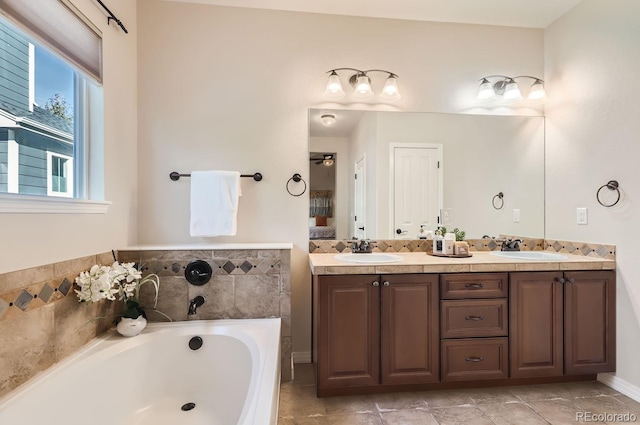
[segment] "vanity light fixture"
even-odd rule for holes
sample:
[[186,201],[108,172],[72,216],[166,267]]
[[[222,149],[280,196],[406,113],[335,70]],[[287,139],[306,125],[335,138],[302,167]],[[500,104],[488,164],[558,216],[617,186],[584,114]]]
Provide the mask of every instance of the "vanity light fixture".
[[320,120],[323,125],[327,127],[329,127],[333,126],[336,122],[336,116],[333,114],[325,114],[321,115]]
[[333,99],[342,98],[345,94],[337,71],[350,71],[355,73],[349,76],[349,82],[354,88],[354,97],[361,99],[368,99],[373,98],[374,94],[369,73],[386,73],[387,77],[380,96],[381,99],[390,102],[398,101],[401,97],[397,83],[398,75],[389,71],[376,69],[366,70],[361,70],[353,68],[337,68],[328,71],[329,76],[324,95],[328,98]]
[[[531,76],[522,76],[510,77],[503,75],[489,75],[481,79],[477,97],[481,100],[486,100],[494,98],[496,96],[501,96],[506,100],[515,101],[523,98],[519,87],[515,80],[522,78],[528,78],[534,80],[533,84],[530,87],[527,98],[530,100],[540,100],[546,98],[543,79]],[[491,79],[497,80],[493,83],[489,80]]]

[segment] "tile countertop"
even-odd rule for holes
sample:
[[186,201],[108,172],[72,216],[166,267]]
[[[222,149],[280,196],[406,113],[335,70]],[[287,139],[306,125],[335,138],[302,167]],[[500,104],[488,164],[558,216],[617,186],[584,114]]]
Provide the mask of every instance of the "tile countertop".
[[564,254],[567,258],[566,260],[549,261],[515,259],[496,256],[488,252],[480,252],[474,251],[471,258],[457,258],[435,257],[422,252],[407,253],[403,252],[394,252],[393,255],[402,256],[402,261],[391,263],[365,264],[344,262],[335,259],[335,253],[315,253],[309,254],[309,258],[312,275],[360,274],[424,273],[450,273],[483,272],[545,271],[596,270],[615,270],[616,266],[615,260],[593,257]]

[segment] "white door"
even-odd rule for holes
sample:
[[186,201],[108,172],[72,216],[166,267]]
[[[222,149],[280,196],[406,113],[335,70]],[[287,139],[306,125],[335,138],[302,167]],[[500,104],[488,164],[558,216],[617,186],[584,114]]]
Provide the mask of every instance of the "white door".
[[421,225],[427,230],[434,231],[439,226],[438,219],[442,201],[442,169],[440,168],[442,152],[442,145],[413,145],[412,147],[392,145],[393,153],[391,157],[393,161],[391,165],[393,169],[391,186],[392,216],[392,234],[395,239],[416,239]]
[[365,169],[365,156],[355,163],[354,186],[354,214],[353,221],[354,227],[352,233],[353,236],[359,239],[366,239],[365,222],[365,184],[366,180]]

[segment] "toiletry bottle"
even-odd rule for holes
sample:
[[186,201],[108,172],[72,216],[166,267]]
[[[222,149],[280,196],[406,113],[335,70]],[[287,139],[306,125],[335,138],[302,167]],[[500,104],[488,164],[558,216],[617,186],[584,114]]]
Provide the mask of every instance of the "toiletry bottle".
[[454,255],[455,235],[454,233],[446,233],[444,237],[443,244],[443,253],[449,255]]
[[434,240],[433,245],[433,252],[436,253],[442,253],[443,251],[443,240],[442,233],[440,227],[438,227],[435,232]]
[[417,239],[425,239],[427,238],[425,228],[424,230],[424,225],[420,225],[420,228],[417,237]]

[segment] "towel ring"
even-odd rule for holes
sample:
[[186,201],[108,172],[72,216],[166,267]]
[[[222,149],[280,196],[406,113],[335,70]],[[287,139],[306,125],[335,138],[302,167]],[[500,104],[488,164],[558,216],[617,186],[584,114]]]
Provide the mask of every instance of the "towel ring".
[[[298,197],[302,195],[306,192],[307,186],[306,180],[302,179],[302,178],[300,174],[296,173],[287,181],[286,185],[286,189],[289,194],[293,196]],[[304,185],[303,191],[298,194],[293,194],[289,188],[289,185],[291,181],[298,182],[302,181]]]
[[[499,192],[499,193],[495,195],[492,199],[492,204],[494,208],[494,209],[499,210],[503,208],[504,206],[504,196],[503,192]],[[500,202],[499,206],[496,205],[496,199],[497,197]]]
[[[619,202],[621,195],[619,188],[619,184],[617,180],[612,180],[601,186],[598,190],[596,194],[596,198],[599,204],[605,207],[610,207],[614,206]],[[612,203],[611,204],[607,204],[603,203],[600,199],[600,194],[601,190],[605,187],[610,190],[614,190],[617,192],[617,196],[616,200]]]

